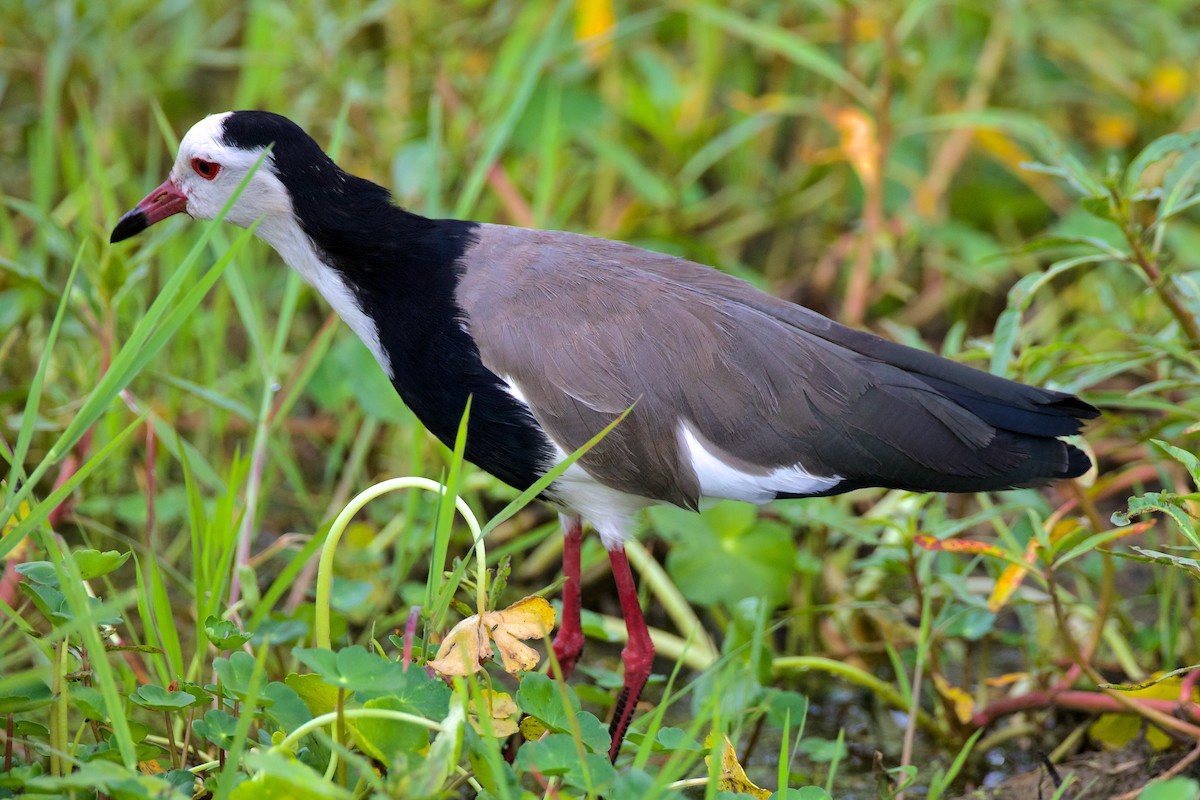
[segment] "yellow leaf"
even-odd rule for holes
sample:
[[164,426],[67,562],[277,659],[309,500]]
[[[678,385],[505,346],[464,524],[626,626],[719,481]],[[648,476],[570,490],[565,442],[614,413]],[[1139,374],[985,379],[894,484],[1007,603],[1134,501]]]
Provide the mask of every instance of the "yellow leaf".
[[518,601],[507,609],[469,616],[456,625],[442,642],[434,659],[428,665],[444,675],[467,675],[480,671],[483,663],[494,656],[493,643],[499,651],[504,670],[512,674],[535,667],[540,659],[537,652],[519,640],[543,638],[554,628],[555,616],[553,609],[545,599],[537,596],[530,596]]
[[[721,758],[721,767],[718,779],[718,791],[723,791],[753,796],[761,800],[768,800],[772,793],[768,790],[759,787],[751,782],[737,759],[735,751],[729,738],[725,735]],[[705,760],[706,764],[710,764],[711,756],[706,756]]]
[[1142,92],[1144,101],[1150,105],[1162,109],[1171,108],[1177,105],[1187,94],[1189,89],[1190,77],[1188,71],[1178,62],[1158,65],[1151,74]]
[[1115,114],[1100,114],[1094,120],[1091,132],[1092,137],[1099,146],[1110,149],[1120,149],[1125,147],[1133,141],[1137,134],[1137,129],[1133,121],[1127,117]]
[[583,46],[587,60],[595,64],[610,54],[612,47],[611,33],[616,25],[616,18],[612,0],[578,0],[576,11],[575,38]]
[[879,182],[878,167],[880,148],[874,121],[865,113],[857,108],[847,107],[834,111],[834,122],[840,133],[840,151],[856,172],[865,188],[872,188]]
[[[24,519],[28,516],[30,509],[29,505],[27,501],[22,501],[19,505],[15,514],[8,519],[0,529],[0,535],[6,535],[12,530]],[[0,486],[4,486],[1,482]]]
[[1029,568],[1010,564],[1001,574],[997,580],[987,606],[989,611],[996,613],[1004,607],[1021,584]]
[[[1107,713],[1101,715],[1089,728],[1089,735],[1106,749],[1115,750],[1123,747],[1135,739],[1143,729],[1144,719],[1139,715],[1131,713]],[[1121,690],[1123,695],[1144,699],[1175,700],[1180,698],[1183,677],[1174,676],[1134,688]],[[1156,750],[1165,750],[1173,745],[1171,737],[1154,725],[1149,725],[1146,731],[1146,741]],[[1200,692],[1193,690],[1192,700],[1198,699]],[[1163,673],[1158,671],[1151,678],[1159,678]]]
[[[485,734],[479,719],[486,715],[490,720],[491,734],[498,738],[507,737],[517,732],[519,726],[514,718],[519,712],[517,705],[510,695],[488,689],[483,689],[479,698],[471,698],[467,719],[479,734]],[[482,700],[483,709],[478,708]]]
[[945,698],[950,701],[956,717],[961,724],[969,723],[973,715],[974,707],[973,699],[966,691],[950,684],[940,673],[934,672],[933,677],[935,688]]
[[428,662],[428,666],[446,676],[465,676],[479,671],[482,667],[482,663],[492,657],[493,653],[486,629],[481,623],[479,615],[473,615],[464,619],[453,627],[442,642],[434,659]]

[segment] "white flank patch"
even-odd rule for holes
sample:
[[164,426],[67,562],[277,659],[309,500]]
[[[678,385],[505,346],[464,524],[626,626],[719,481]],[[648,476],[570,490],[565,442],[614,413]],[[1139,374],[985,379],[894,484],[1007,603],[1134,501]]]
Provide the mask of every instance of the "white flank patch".
[[821,492],[834,486],[842,480],[841,476],[820,476],[807,472],[800,464],[775,469],[765,474],[747,473],[723,461],[703,444],[685,423],[680,422],[678,432],[679,440],[699,480],[702,496],[738,500],[759,504],[767,503],[780,493],[808,494]]
[[394,377],[390,361],[381,343],[378,329],[373,319],[364,312],[341,273],[322,260],[311,239],[301,228],[293,215],[266,217],[255,233],[277,251],[287,264],[302,276],[305,281],[315,288],[368,348],[389,378]]
[[[597,530],[605,547],[609,550],[620,549],[636,528],[634,519],[638,512],[656,503],[651,499],[626,493],[600,483],[576,462],[570,466],[554,483],[554,489],[560,508],[567,513],[580,516]],[[560,463],[569,455],[555,444],[556,463]]]
[[[635,529],[634,517],[641,510],[656,503],[651,499],[626,493],[600,483],[576,461],[554,482],[555,504],[562,513],[583,518],[597,530],[605,547],[610,550],[619,549]],[[510,376],[500,376],[511,396],[529,410],[530,404],[516,382]],[[543,467],[548,470],[565,460],[569,454],[543,431],[555,454],[552,460]]]

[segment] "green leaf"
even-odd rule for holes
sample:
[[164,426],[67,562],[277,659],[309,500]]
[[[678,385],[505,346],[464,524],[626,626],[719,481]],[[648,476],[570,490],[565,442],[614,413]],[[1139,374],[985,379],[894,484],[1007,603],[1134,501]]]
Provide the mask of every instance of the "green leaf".
[[[67,775],[60,777],[42,775],[30,779],[24,784],[28,795],[37,796],[52,794],[60,796],[93,796],[97,792],[104,793],[117,800],[133,800],[137,798],[160,800],[189,800],[192,795],[192,783],[195,778],[188,773],[189,781],[185,787],[167,774],[155,776],[133,772],[121,765],[104,759],[96,759],[79,766]],[[144,748],[138,747],[140,757]]]
[[1191,131],[1183,133],[1171,133],[1156,139],[1144,148],[1133,160],[1126,171],[1123,184],[1125,196],[1131,196],[1136,192],[1147,168],[1169,156],[1200,144],[1200,131]]
[[374,690],[359,690],[356,694],[357,699],[365,701],[385,697],[399,700],[406,706],[403,710],[429,719],[438,720],[444,718],[449,712],[452,693],[450,687],[441,679],[429,676],[423,669],[411,665],[406,672],[401,667],[399,683],[389,688]]
[[57,588],[59,584],[58,577],[53,565],[47,561],[31,561],[15,565],[15,570],[28,581],[42,585],[51,586]]
[[9,679],[5,679],[0,686],[0,714],[9,714],[27,711],[46,705],[53,701],[54,696],[50,688],[39,678],[28,673]]
[[159,686],[153,685],[144,685],[128,696],[130,701],[137,705],[151,710],[167,712],[181,710],[194,704],[197,698],[189,693],[180,691],[171,692]]
[[419,761],[416,767],[407,771],[399,782],[393,797],[433,797],[440,794],[448,777],[453,773],[459,760],[465,729],[469,727],[464,725],[465,715],[462,704],[455,704],[445,718],[441,721],[442,729],[436,736],[425,757]]
[[1193,558],[1188,558],[1160,552],[1132,545],[1130,549],[1141,555],[1147,560],[1153,562],[1169,564],[1182,570],[1194,579],[1200,582],[1200,560]]
[[[422,750],[429,745],[429,729],[416,724],[394,720],[368,717],[354,720],[355,740],[364,752],[385,764],[391,764],[398,753]],[[415,713],[409,705],[397,697],[386,696],[365,702],[363,708],[384,709]]]
[[703,511],[698,519],[694,513],[673,507],[662,506],[651,509],[650,516],[654,527],[669,538],[681,542],[682,546],[672,548],[667,561],[667,570],[687,599],[699,605],[732,607],[741,600],[752,597],[763,597],[773,608],[788,600],[797,548],[791,530],[779,522],[759,519],[755,507],[743,503],[723,502]]
[[235,650],[240,648],[250,640],[251,636],[243,632],[232,621],[220,619],[211,615],[205,619],[204,626],[205,633],[210,642],[220,650]]
[[832,800],[831,796],[824,788],[817,786],[809,786],[800,788],[787,788],[780,792],[772,793],[771,800]]
[[102,552],[94,549],[74,551],[71,555],[77,565],[83,580],[87,580],[107,574],[115,570],[125,563],[131,556],[131,552],[121,553],[115,550]]
[[1138,800],[1198,800],[1200,796],[1200,784],[1195,779],[1186,777],[1177,777],[1162,781],[1155,781],[1148,784],[1138,796]]
[[270,704],[264,709],[264,714],[286,732],[291,732],[312,719],[314,715],[295,689],[281,682],[274,681],[267,684],[263,691],[263,695],[270,700]]
[[565,693],[570,706],[565,709],[560,685],[547,676],[539,673],[527,673],[521,681],[516,698],[517,703],[524,712],[539,719],[551,730],[560,733],[571,733],[573,729],[570,719],[574,718],[580,729],[583,742],[593,753],[607,753],[611,742],[607,729],[593,714],[580,710],[580,701],[573,691],[567,689]]
[[245,756],[245,765],[256,772],[253,778],[238,785],[229,796],[234,800],[292,800],[297,797],[310,798],[326,798],[330,800],[348,800],[354,796],[350,792],[325,778],[303,762],[273,751],[253,750]]
[[1190,474],[1195,484],[1200,485],[1200,457],[1193,453],[1158,439],[1150,439],[1151,443],[1184,466]]
[[578,748],[572,737],[562,734],[554,734],[543,739],[525,743],[518,752],[515,766],[519,772],[527,772],[535,768],[545,776],[560,776],[566,785],[595,794],[603,794],[616,782],[617,772],[605,756],[595,752],[585,753],[586,773],[581,765]]
[[809,708],[808,699],[803,695],[793,691],[777,689],[768,689],[766,698],[768,722],[778,727],[782,727],[786,720],[794,727],[800,726],[806,720]]
[[402,665],[381,656],[370,653],[362,645],[354,645],[334,652],[324,648],[295,648],[293,652],[297,659],[314,670],[330,685],[352,691],[362,690],[386,692],[401,688],[407,683]]
[[[658,730],[654,739],[651,744],[651,752],[662,753],[672,753],[680,751],[700,751],[706,749],[683,729],[671,727],[663,727]],[[631,732],[626,735],[627,740],[635,745],[640,749],[646,738],[645,734],[638,732]]]
[[222,750],[229,750],[233,745],[239,719],[224,711],[213,709],[206,712],[203,718],[193,722],[193,729],[196,734]]
[[295,691],[314,717],[333,711],[336,707],[338,690],[325,681],[321,675],[313,673],[307,674],[290,673],[285,679],[285,684]]
[[262,685],[261,676],[255,677],[258,668],[256,659],[247,652],[233,652],[230,657],[214,659],[213,666],[220,680],[223,691],[243,702],[248,698],[251,687],[257,683],[259,688],[258,704],[262,707],[268,706],[271,700],[262,695]]

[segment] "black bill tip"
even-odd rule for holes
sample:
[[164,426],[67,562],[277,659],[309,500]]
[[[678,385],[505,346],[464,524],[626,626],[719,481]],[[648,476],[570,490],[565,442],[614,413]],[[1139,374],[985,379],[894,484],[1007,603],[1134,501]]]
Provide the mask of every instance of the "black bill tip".
[[129,238],[145,230],[148,226],[147,216],[142,210],[134,209],[123,216],[115,226],[110,236],[110,243],[116,243]]

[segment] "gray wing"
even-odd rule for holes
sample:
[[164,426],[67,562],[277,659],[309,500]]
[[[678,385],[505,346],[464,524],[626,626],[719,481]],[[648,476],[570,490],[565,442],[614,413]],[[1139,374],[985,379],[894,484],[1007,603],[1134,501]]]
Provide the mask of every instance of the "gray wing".
[[773,297],[715,269],[621,243],[570,234],[483,225],[478,243],[464,257],[458,299],[486,367],[518,386],[540,425],[566,452],[575,450],[632,404],[634,412],[581,461],[593,478],[624,491],[685,506],[697,504],[701,481],[681,439],[682,424],[723,462],[747,474],[768,475],[787,468],[839,479],[820,491],[775,490],[780,497],[831,493],[871,485],[921,490],[975,491],[1031,484],[1084,471],[1087,457],[1054,437],[1079,431],[1079,417],[1095,416],[1095,409],[1068,395],[1025,386],[834,323],[814,312]]

